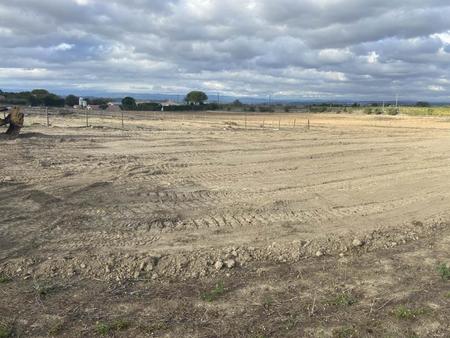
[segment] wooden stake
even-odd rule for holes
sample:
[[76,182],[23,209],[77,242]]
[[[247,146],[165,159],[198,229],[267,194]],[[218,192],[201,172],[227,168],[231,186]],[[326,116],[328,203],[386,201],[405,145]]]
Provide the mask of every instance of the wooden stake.
[[308,118],[308,122],[307,129],[310,130],[310,121]]
[[46,107],[46,115],[47,123],[47,127],[49,127],[49,116],[48,107]]
[[245,116],[245,129],[247,129],[247,116]]
[[88,111],[86,108],[85,113],[86,123],[86,127],[90,126],[89,125]]
[[294,129],[296,126],[296,119],[294,119],[293,126]]
[[280,125],[281,127],[281,119],[279,119],[278,129],[280,130],[281,129]]
[[124,129],[124,114],[122,109],[121,113],[121,117],[122,129]]

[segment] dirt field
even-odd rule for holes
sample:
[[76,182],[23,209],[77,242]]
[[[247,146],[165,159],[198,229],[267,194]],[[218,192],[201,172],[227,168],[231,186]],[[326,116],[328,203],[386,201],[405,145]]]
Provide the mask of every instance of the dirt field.
[[200,113],[189,115],[127,115],[123,131],[120,119],[91,117],[87,129],[82,118],[52,116],[52,127],[46,127],[44,117],[27,116],[27,125],[19,139],[2,141],[0,176],[0,336],[75,336],[112,335],[117,336],[222,337],[450,337],[450,118],[288,114],[244,116]]

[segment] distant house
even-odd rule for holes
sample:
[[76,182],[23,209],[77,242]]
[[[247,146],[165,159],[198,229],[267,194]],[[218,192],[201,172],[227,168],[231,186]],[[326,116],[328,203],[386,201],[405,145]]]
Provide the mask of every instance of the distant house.
[[112,102],[108,102],[108,107],[106,109],[107,111],[116,112],[121,111],[120,104]]

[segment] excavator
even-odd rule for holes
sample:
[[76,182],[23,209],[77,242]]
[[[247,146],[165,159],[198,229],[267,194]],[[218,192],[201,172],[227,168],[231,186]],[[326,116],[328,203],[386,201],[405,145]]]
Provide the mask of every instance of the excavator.
[[8,130],[7,128],[6,134],[12,136],[18,136],[22,127],[23,127],[24,121],[24,114],[21,112],[19,107],[13,107],[10,112],[4,119],[0,118],[0,126],[7,125],[9,125]]

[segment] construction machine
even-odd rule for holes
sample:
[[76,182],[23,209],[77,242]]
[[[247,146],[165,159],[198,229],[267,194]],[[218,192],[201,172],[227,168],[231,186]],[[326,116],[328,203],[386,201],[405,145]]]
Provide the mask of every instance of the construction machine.
[[23,126],[24,122],[24,114],[21,112],[19,107],[13,107],[6,117],[4,119],[0,118],[0,126],[7,125],[9,125],[6,134],[11,136],[15,136],[19,135],[20,131]]

